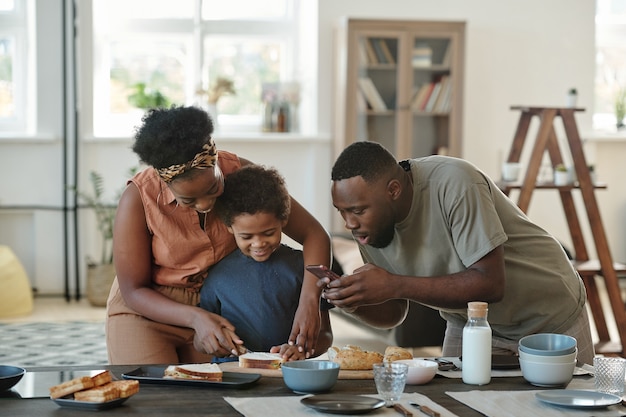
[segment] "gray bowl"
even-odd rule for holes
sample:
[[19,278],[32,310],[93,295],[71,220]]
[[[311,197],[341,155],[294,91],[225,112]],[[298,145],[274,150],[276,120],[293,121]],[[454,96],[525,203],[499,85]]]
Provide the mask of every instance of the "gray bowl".
[[25,369],[18,367],[14,366],[0,365],[0,392],[6,391],[12,388],[20,381],[25,373]]
[[567,335],[550,333],[541,333],[526,336],[520,339],[518,348],[525,353],[544,356],[556,356],[567,355],[573,353],[577,346],[577,342],[575,338]]
[[339,364],[330,361],[316,360],[302,360],[283,363],[281,367],[284,381],[287,386],[296,393],[319,393],[329,391],[335,384],[338,378],[339,370]]

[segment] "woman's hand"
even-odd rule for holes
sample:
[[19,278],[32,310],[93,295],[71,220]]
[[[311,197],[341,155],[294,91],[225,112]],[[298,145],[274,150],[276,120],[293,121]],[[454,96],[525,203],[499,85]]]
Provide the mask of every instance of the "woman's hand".
[[236,335],[234,326],[226,319],[216,314],[207,312],[202,309],[202,314],[199,315],[198,319],[194,320],[194,327],[195,332],[194,341],[194,346],[198,351],[219,357],[223,357],[233,355],[238,356],[240,351],[236,348],[239,346],[243,347],[243,341]]
[[302,360],[306,358],[306,355],[297,348],[296,346],[286,343],[278,346],[274,346],[270,349],[270,353],[279,353],[284,361],[291,361]]

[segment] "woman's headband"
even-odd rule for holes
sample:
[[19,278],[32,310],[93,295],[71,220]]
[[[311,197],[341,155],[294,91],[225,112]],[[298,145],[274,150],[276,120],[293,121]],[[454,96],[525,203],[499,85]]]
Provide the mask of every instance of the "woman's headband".
[[202,151],[195,155],[193,159],[186,163],[174,165],[164,168],[156,169],[158,174],[166,183],[170,183],[176,177],[194,168],[201,169],[211,168],[215,166],[217,162],[218,156],[215,144],[213,140],[209,138],[209,142],[203,145]]

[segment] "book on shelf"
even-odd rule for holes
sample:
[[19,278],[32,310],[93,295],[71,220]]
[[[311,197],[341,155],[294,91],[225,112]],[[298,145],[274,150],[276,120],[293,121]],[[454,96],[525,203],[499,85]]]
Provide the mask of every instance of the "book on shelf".
[[378,39],[379,45],[380,43],[380,48],[385,58],[386,62],[387,63],[392,64],[396,64],[395,59],[392,53],[386,40],[381,38],[382,39]]
[[363,40],[364,46],[365,46],[369,64],[378,64],[379,62],[375,51],[372,42],[371,38],[366,38]]
[[411,104],[411,109],[415,111],[419,111],[422,109],[422,105],[426,100],[429,93],[433,86],[432,83],[423,83],[417,90],[412,99]]
[[389,63],[383,51],[382,46],[382,40],[377,38],[370,38],[369,40],[371,43],[376,55],[377,60],[379,64],[385,64]]
[[437,112],[442,112],[440,113],[446,112],[444,103],[446,102],[446,98],[450,93],[451,88],[449,75],[442,76],[440,81],[441,87],[433,107],[432,111]]
[[366,112],[368,110],[368,106],[366,98],[365,98],[363,93],[359,88],[357,91],[356,103],[357,105],[357,110],[362,113]]
[[437,81],[436,83],[435,81],[432,91],[424,109],[424,111],[428,112],[432,112],[434,108],[434,105],[439,95],[441,88],[441,81]]
[[428,102],[433,92],[435,86],[435,82],[430,82],[425,84],[425,90],[419,99],[419,101],[416,105],[415,110],[420,111],[425,111]]
[[427,43],[421,42],[415,45],[412,52],[412,66],[416,68],[425,67],[430,67],[432,64],[432,49]]
[[359,77],[359,85],[362,92],[370,106],[374,111],[383,111],[387,110],[387,107],[379,92],[370,77]]

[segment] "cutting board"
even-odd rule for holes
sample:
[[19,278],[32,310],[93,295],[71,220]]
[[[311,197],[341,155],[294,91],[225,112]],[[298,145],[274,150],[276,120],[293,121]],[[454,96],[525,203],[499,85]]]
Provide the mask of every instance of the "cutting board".
[[[282,371],[278,369],[243,368],[239,367],[239,362],[227,362],[219,364],[219,365],[222,370],[228,372],[251,373],[259,374],[263,376],[270,377],[282,378]],[[338,379],[373,379],[373,370],[340,370],[338,377]]]

